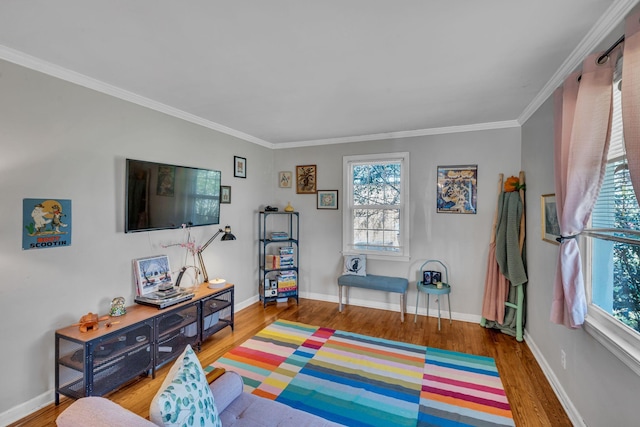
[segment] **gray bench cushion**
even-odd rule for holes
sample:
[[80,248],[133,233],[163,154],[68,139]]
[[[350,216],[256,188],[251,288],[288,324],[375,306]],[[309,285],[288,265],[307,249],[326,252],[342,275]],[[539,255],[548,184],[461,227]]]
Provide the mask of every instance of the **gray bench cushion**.
[[338,286],[344,286],[359,287],[390,292],[405,293],[408,287],[408,280],[404,278],[373,275],[369,275],[364,276],[352,275],[343,275],[338,278]]

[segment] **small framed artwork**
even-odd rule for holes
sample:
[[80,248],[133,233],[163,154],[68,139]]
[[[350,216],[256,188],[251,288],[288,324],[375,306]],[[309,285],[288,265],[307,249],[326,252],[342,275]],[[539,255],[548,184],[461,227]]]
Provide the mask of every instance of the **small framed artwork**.
[[437,213],[447,213],[476,214],[477,210],[477,165],[462,165],[458,166],[437,166]]
[[338,210],[338,190],[317,190],[317,209],[329,209]]
[[247,162],[246,158],[241,157],[237,156],[234,156],[234,177],[242,178],[246,178],[246,166],[247,168],[246,162]]
[[278,184],[280,188],[291,188],[292,184],[292,172],[290,171],[280,171],[278,177]]
[[231,186],[221,186],[221,192],[220,203],[225,204],[230,204],[231,202]]
[[542,240],[555,244],[560,244],[556,239],[560,237],[560,233],[555,194],[545,194],[541,196],[541,234]]
[[138,295],[143,296],[151,294],[159,290],[173,286],[168,255],[161,255],[151,257],[136,259],[133,264],[136,283],[136,290]]
[[296,166],[296,193],[301,194],[316,194],[316,177],[317,172],[316,165],[304,165],[302,166]]

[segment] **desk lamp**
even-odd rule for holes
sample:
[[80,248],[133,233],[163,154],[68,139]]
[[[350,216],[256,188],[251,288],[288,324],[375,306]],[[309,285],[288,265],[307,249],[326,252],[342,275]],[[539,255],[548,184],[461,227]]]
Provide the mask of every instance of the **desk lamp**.
[[220,229],[201,247],[197,251],[197,255],[200,266],[203,276],[205,282],[209,282],[208,276],[202,256],[202,252],[213,242],[220,233],[224,232],[223,236],[221,237],[221,241],[236,240],[236,238],[231,232],[231,228],[228,224],[224,229]]

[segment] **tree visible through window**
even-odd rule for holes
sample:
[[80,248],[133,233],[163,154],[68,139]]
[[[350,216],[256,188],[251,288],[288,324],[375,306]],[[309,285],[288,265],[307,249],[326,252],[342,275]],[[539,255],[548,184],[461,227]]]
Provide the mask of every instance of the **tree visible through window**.
[[600,195],[592,213],[591,230],[586,234],[594,237],[591,248],[592,294],[591,302],[619,321],[640,333],[640,241],[636,232],[640,231],[640,209],[632,185],[627,165],[622,128],[622,120],[619,84],[614,84],[613,95],[613,113],[611,139],[607,165]]
[[408,187],[406,171],[408,167],[408,153],[397,153],[395,154],[368,156],[353,156],[345,157],[345,184],[346,204],[344,216],[345,227],[344,251],[348,253],[372,253],[404,256],[408,256],[408,249],[405,244],[405,234],[408,229],[408,222],[405,218],[408,195]]

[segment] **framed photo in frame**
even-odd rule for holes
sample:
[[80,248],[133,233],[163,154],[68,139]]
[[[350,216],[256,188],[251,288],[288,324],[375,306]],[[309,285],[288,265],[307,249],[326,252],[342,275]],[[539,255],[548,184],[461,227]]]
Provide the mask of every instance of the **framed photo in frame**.
[[231,202],[231,186],[220,186],[221,190],[220,201],[221,204],[230,204]]
[[292,186],[292,172],[290,171],[280,171],[278,177],[278,184],[280,188],[291,188]]
[[437,213],[477,214],[477,165],[457,165],[455,166],[437,166]]
[[317,172],[316,165],[304,165],[302,166],[296,166],[296,193],[301,194],[316,194],[316,186]]
[[246,158],[237,156],[234,156],[234,177],[242,178],[246,178],[246,166],[247,168],[246,162],[247,162]]
[[338,190],[317,190],[317,209],[327,209],[338,210]]
[[137,295],[142,296],[148,295],[158,291],[158,290],[170,287],[173,285],[169,260],[168,255],[161,255],[145,258],[135,259],[133,264]]
[[555,239],[560,237],[559,220],[558,222],[556,200],[555,194],[545,194],[541,196],[541,234],[542,240],[555,244],[559,244],[559,242]]

